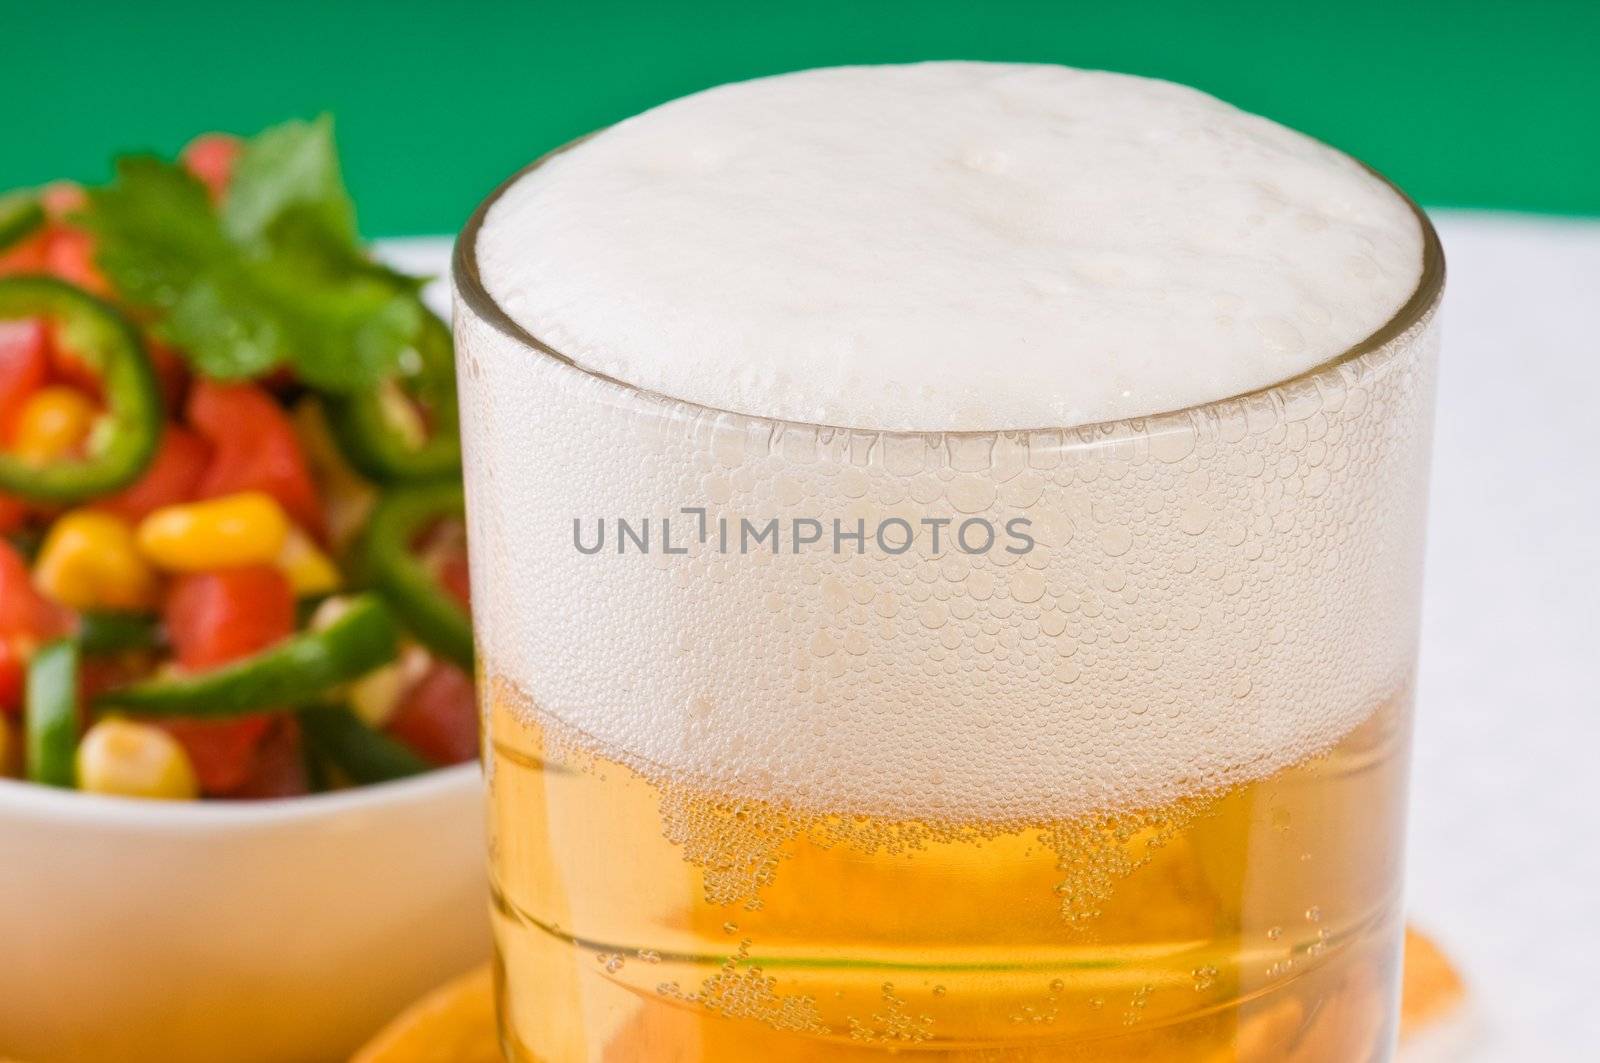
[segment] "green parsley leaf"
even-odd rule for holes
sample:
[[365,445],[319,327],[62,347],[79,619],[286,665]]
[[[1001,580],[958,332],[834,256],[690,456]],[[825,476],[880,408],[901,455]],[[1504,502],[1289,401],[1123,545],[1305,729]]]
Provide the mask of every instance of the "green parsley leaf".
[[269,129],[248,140],[238,158],[222,213],[224,227],[235,240],[245,244],[265,238],[287,211],[296,210],[326,233],[332,242],[355,248],[357,241],[354,208],[341,178],[330,117],[325,115],[311,122],[291,121]]
[[331,118],[325,115],[311,122],[291,121],[267,130],[246,142],[238,160],[222,212],[223,226],[235,241],[247,246],[267,247],[313,259],[324,274],[358,274],[386,280],[400,289],[419,293],[426,280],[403,275],[371,260],[359,244],[353,205],[342,181]]
[[97,263],[125,301],[154,313],[156,333],[185,353],[202,373],[218,379],[250,378],[287,364],[308,386],[345,394],[372,387],[413,360],[424,314],[416,295],[421,283],[370,262],[356,241],[353,212],[339,176],[328,122],[321,120],[270,129],[246,145],[224,211],[219,214],[200,183],[182,167],[147,155],[121,158],[112,184],[91,190],[84,221],[98,237]]
[[196,283],[211,264],[232,257],[235,251],[220,228],[203,186],[184,169],[152,156],[124,156],[116,162],[116,179],[112,185],[88,190],[88,208],[83,220],[98,235],[97,263],[123,296],[133,304],[160,311],[170,310],[187,288]]

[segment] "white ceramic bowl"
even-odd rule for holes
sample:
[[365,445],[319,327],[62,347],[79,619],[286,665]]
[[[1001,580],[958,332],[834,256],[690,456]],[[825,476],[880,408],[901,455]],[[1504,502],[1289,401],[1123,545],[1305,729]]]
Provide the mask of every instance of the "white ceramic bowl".
[[[325,1063],[341,1060],[400,1009],[438,983],[488,958],[489,950],[481,778],[477,765],[463,765],[395,783],[285,801],[183,804],[131,801],[61,791],[0,779],[0,1056],[40,1063]],[[379,255],[398,267],[442,278],[448,271],[450,238],[428,237],[380,242]],[[437,279],[424,294],[437,311],[448,314],[447,284]]]
[[473,763],[385,785],[264,803],[168,803],[106,798],[0,779],[0,1059],[107,1063],[324,1063],[344,1059],[375,1029],[427,989],[485,959],[489,952],[480,771]]

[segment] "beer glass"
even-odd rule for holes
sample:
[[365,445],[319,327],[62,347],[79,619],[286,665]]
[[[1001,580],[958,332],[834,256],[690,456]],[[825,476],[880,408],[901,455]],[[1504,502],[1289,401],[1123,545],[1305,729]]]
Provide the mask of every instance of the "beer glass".
[[1388,1058],[1395,1037],[1404,806],[1442,258],[1427,218],[1422,280],[1405,305],[1369,339],[1309,372],[1227,400],[1112,424],[997,432],[875,432],[765,419],[677,401],[586,370],[514,323],[482,286],[473,249],[491,197],[460,236],[453,270],[474,609],[481,672],[501,1035],[510,1060],[1134,1060],[1363,1060]]

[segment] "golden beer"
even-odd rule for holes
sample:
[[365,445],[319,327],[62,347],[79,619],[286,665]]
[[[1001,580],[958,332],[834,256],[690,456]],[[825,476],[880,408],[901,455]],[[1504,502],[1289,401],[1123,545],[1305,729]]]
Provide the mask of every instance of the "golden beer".
[[507,1045],[516,1060],[873,1060],[894,1051],[925,1060],[1150,1060],[1349,1061],[1381,1058],[1392,1037],[1408,702],[1400,693],[1331,750],[1263,780],[1156,808],[1054,823],[898,822],[802,813],[680,786],[587,750],[581,737],[550,726],[513,690],[498,686],[489,694],[495,920]]
[[[1313,210],[1290,205],[1294,188],[1244,173],[1273,137],[1253,118],[1198,131],[1182,123],[1222,106],[1177,89],[1058,69],[936,65],[888,74],[849,70],[702,99],[764,103],[644,140],[654,154],[586,172],[580,144],[536,164],[481,207],[458,241],[453,273],[474,622],[484,715],[501,1044],[514,1063],[1169,1060],[1364,1063],[1389,1059],[1395,1035],[1405,795],[1442,259],[1427,218],[1373,175],[1323,146],[1292,141],[1287,175],[1332,193]],[[771,196],[751,194],[739,176],[773,109],[833,100],[831,134],[875,81],[923,87],[873,96],[909,129],[924,121],[928,84],[977,86],[949,96],[951,114],[978,113],[935,161],[958,246],[999,247],[1006,310],[987,315],[1011,342],[939,363],[968,384],[913,379],[919,353],[992,308],[963,302],[960,287],[987,265],[927,271],[960,313],[860,313],[863,335],[888,320],[886,406],[841,420],[749,406],[829,399],[804,362],[701,374],[740,402],[691,397],[665,385],[560,350],[583,330],[535,334],[533,310],[582,306],[587,327],[619,316],[642,345],[739,303],[716,299],[692,312],[649,302],[652,290],[695,301],[698,274],[677,275],[629,239],[714,186],[736,189],[732,243],[767,232]],[[1193,400],[1068,427],[1028,427],[1029,392],[1072,374],[1041,333],[1003,331],[1030,306],[1061,306],[1088,291],[1082,321],[1137,303],[1105,338],[1117,357],[1090,361],[1109,409],[1168,371]],[[1012,169],[1093,127],[1115,158],[1156,160],[1122,175],[1138,191],[1201,149],[1204,172],[1167,190],[1193,210],[1084,184],[1085,213]],[[1361,299],[1384,308],[1353,343],[1232,392],[1192,371],[1190,331],[1280,354]],[[1263,288],[1284,313],[1250,318],[1244,299],[1204,291],[1212,272],[1229,276],[1255,233],[1269,233]],[[916,269],[922,231],[914,211],[886,244],[839,250]],[[773,135],[766,147],[816,184],[840,179],[846,215],[861,188]],[[1033,106],[1061,85],[1134,110],[1133,135],[1095,109]],[[1058,243],[1109,220],[1153,244],[1128,254]],[[872,417],[932,394],[951,418],[915,432]],[[701,261],[702,272],[758,303],[771,292],[742,282],[771,263]],[[725,218],[709,210],[668,232],[686,256]],[[818,270],[801,277],[829,308],[852,307],[857,293]],[[1198,278],[1144,285],[1198,248],[1212,256]],[[783,291],[777,318],[805,331],[813,304]],[[738,321],[715,334],[758,347],[769,335]],[[978,150],[1016,115],[1013,152]],[[692,343],[644,370],[698,366]],[[1009,387],[1004,374],[1025,362],[1045,383]],[[887,187],[921,188],[922,173],[902,167]],[[1171,351],[1135,348],[1150,323]],[[1419,273],[1399,273],[1397,247],[1420,257]],[[856,365],[830,348],[819,375]],[[591,160],[629,143],[599,135]],[[1311,298],[1328,277],[1345,301]],[[1014,419],[981,400],[1002,391]]]

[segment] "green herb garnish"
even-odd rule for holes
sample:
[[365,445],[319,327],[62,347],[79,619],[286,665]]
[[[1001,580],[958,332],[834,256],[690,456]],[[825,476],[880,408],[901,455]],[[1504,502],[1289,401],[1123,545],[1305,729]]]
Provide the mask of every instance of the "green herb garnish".
[[213,205],[201,184],[181,166],[146,154],[122,157],[111,185],[91,190],[83,221],[98,237],[97,263],[125,302],[154,314],[154,332],[186,354],[203,374],[218,379],[247,379],[286,365],[308,386],[345,394],[371,387],[402,368],[420,336],[424,312],[416,297],[420,282],[370,262],[359,244],[351,202],[339,171],[328,119],[274,126],[246,142],[222,209]]

